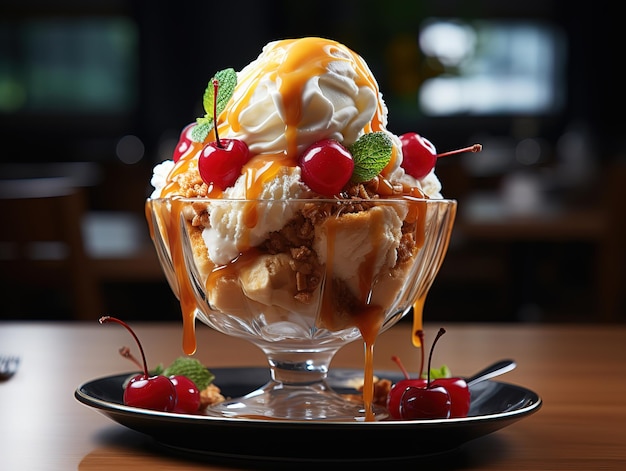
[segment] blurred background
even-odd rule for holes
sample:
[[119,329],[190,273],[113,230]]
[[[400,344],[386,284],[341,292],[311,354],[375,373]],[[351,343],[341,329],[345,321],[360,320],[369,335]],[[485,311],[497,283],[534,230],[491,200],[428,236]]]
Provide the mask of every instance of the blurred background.
[[[426,302],[425,317],[428,321],[543,322],[623,322],[626,318],[625,222],[626,197],[623,75],[616,73],[623,54],[623,21],[610,4],[601,0],[578,10],[563,0],[526,0],[522,2],[441,0],[369,0],[298,2],[283,0],[221,2],[160,2],[112,0],[69,1],[3,0],[0,8],[0,203],[7,205],[0,230],[1,291],[0,319],[96,319],[104,313],[128,319],[179,320],[179,307],[164,278],[150,240],[143,209],[153,165],[170,157],[182,128],[201,114],[201,97],[210,77],[225,66],[240,69],[257,56],[264,44],[274,39],[313,35],[337,39],[362,55],[375,73],[389,110],[389,129],[399,135],[412,130],[430,139],[441,152],[480,142],[484,151],[439,159],[437,170],[446,197],[459,199],[459,214],[448,256]],[[19,210],[8,196],[58,196],[57,206]],[[16,260],[16,240],[28,241],[27,258],[43,264],[32,268]],[[30,240],[63,218],[56,235],[42,241]],[[69,269],[48,274],[69,257]],[[18,235],[12,228],[17,220],[28,222]]]

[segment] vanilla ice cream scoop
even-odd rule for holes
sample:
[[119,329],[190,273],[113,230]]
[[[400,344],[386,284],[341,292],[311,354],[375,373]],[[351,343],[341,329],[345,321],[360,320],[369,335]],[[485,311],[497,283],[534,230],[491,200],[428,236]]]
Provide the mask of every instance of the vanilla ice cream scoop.
[[380,96],[377,84],[365,62],[351,50],[339,43],[321,38],[310,37],[299,39],[277,41],[266,44],[259,57],[244,68],[238,74],[238,82],[229,108],[220,127],[225,137],[234,137],[244,140],[253,154],[285,154],[294,158],[312,144],[322,139],[332,138],[348,146],[367,130],[381,130],[386,124],[386,108]]

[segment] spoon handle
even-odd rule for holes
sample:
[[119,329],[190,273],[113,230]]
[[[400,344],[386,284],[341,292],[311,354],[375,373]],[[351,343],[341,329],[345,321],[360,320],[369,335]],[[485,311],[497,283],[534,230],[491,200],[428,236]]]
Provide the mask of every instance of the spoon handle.
[[517,366],[514,360],[508,359],[504,359],[506,360],[501,360],[487,367],[475,374],[467,378],[466,379],[466,383],[470,386],[482,381],[486,380],[513,370]]

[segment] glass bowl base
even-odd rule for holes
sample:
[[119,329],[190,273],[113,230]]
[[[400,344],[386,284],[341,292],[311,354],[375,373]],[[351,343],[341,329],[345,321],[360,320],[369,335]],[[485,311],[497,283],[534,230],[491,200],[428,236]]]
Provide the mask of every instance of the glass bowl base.
[[[262,387],[244,396],[230,399],[218,404],[208,407],[205,411],[205,415],[227,418],[236,418],[258,420],[330,421],[353,422],[366,422],[366,412],[362,401],[353,400],[332,390],[324,382],[305,385],[286,385],[279,382],[271,381]],[[388,418],[388,412],[384,407],[373,406],[373,421],[380,421]]]

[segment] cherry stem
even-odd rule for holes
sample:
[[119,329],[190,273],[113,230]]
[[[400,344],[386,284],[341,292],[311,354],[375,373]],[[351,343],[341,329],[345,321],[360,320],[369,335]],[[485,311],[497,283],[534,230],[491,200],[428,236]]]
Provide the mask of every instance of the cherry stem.
[[435,345],[441,336],[446,332],[444,328],[440,328],[435,338],[431,347],[429,355],[428,364],[427,383],[426,388],[427,390],[430,386],[431,380],[431,362],[434,349]]
[[216,141],[216,147],[223,148],[220,141],[218,133],[217,118],[217,97],[218,93],[219,81],[214,78],[212,82],[213,84],[214,95],[213,100],[213,121],[215,133]]
[[459,149],[439,154],[436,155],[436,158],[468,152],[476,153],[481,151],[482,149],[482,145],[480,144],[474,144],[474,145]]
[[135,340],[139,348],[143,362],[143,370],[146,377],[150,376],[149,375],[145,356],[144,351],[140,342],[137,336],[127,323],[117,318],[110,316],[103,316],[99,319],[99,323],[102,324],[110,322],[114,322],[120,324],[128,330]]
[[410,376],[408,372],[402,363],[399,357],[398,357],[394,355],[394,356],[391,357],[392,361],[394,361],[399,367],[403,374],[405,378],[406,379],[410,379]]
[[421,378],[423,373],[424,363],[424,356],[425,358],[424,351],[424,333],[421,329],[416,332],[416,334],[420,341],[421,357],[420,365],[419,374],[418,378]]
[[120,355],[125,358],[131,361],[132,362],[140,369],[142,368],[141,364],[134,356],[131,352],[129,347],[125,346],[124,346],[119,349],[119,351]]

